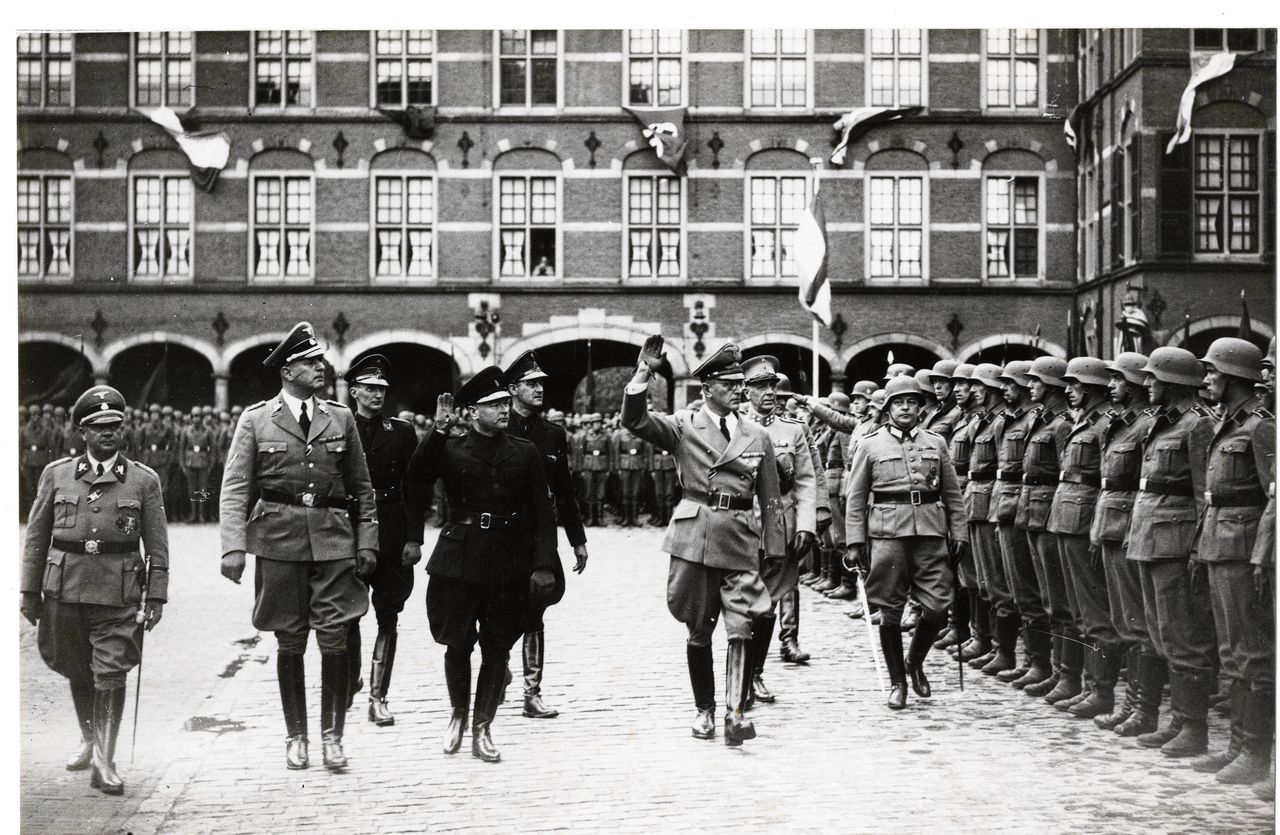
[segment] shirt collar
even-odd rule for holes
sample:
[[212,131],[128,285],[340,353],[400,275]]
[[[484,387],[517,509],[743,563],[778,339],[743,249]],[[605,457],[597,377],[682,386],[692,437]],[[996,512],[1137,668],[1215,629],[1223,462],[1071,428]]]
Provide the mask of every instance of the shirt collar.
[[918,427],[913,427],[912,429],[904,431],[895,425],[891,424],[887,428],[892,436],[896,438],[900,441],[907,440],[914,440],[919,431]]
[[85,456],[88,462],[90,469],[96,471],[96,466],[101,465],[103,473],[111,471],[114,467],[119,457],[119,452],[112,455],[111,458],[104,461],[99,461],[92,456],[92,454],[86,451]]
[[766,415],[759,412],[753,407],[749,409],[749,415],[754,421],[762,426],[768,426],[777,419],[777,414],[776,410]]
[[308,407],[308,416],[314,420],[316,412],[316,405],[314,396],[309,397],[306,401],[304,401],[292,396],[282,389],[281,394],[281,398],[292,415],[297,421],[300,417],[302,402],[306,402]]
[[[731,437],[735,434],[738,424],[739,419],[736,411],[731,410],[724,418]],[[714,427],[718,430],[721,418],[710,411],[704,403],[701,410]]]

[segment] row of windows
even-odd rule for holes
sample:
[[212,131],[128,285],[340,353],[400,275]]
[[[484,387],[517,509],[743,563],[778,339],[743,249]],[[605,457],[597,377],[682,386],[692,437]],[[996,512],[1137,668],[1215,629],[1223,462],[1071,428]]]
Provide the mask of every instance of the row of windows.
[[[804,108],[810,106],[812,79],[812,46],[808,30],[802,29],[751,29],[746,53],[749,107],[767,108]],[[498,106],[527,107],[558,107],[561,96],[561,33],[557,30],[501,30],[496,33]],[[252,33],[252,107],[314,107],[314,37],[304,30],[267,30]],[[431,105],[435,100],[435,43],[433,30],[377,30],[372,33],[373,106]],[[992,29],[984,31],[985,101],[988,109],[1025,109],[1040,107],[1045,53],[1042,33],[1035,29]],[[627,31],[625,104],[633,106],[679,106],[686,103],[685,31],[677,29],[645,29]],[[871,106],[925,106],[928,33],[921,29],[875,29],[867,31],[868,62],[867,100]],[[132,79],[134,106],[191,107],[194,103],[192,32],[146,32],[134,34]],[[19,37],[18,104],[28,106],[71,106],[71,36],[67,34],[26,34]]]
[[[1128,67],[1138,54],[1141,30],[1133,29],[1109,29],[1097,28],[1082,30],[1080,34],[1077,65],[1082,99],[1091,98],[1102,85]],[[1264,49],[1264,30],[1258,29],[1211,28],[1190,29],[1190,52],[1205,54],[1224,51],[1239,53],[1250,53]]]
[[[436,183],[432,177],[405,174],[372,178],[371,271],[375,279],[430,279],[434,276],[436,233]],[[497,276],[505,278],[556,276],[562,210],[561,186],[556,176],[499,176],[496,218]],[[266,279],[306,278],[313,273],[314,183],[310,176],[256,175],[252,181],[251,274]],[[132,276],[143,279],[190,279],[193,221],[191,180],[176,175],[138,175],[131,179],[130,266]],[[917,281],[926,277],[927,181],[919,175],[888,175],[867,178],[867,275],[872,279]],[[685,268],[683,183],[678,177],[647,175],[628,175],[625,192],[625,276],[637,279],[682,277]],[[1041,275],[1041,181],[1039,176],[1001,176],[986,177],[983,229],[987,278],[1036,278]],[[775,280],[796,277],[795,241],[808,199],[809,180],[802,176],[750,176],[747,192],[749,274],[752,279]],[[18,177],[19,275],[33,279],[71,276],[71,177],[59,175]]]

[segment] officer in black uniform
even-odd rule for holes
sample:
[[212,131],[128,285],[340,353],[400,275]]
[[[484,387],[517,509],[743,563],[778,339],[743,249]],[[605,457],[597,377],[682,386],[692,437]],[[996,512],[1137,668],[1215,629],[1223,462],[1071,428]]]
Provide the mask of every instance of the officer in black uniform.
[[[568,467],[569,447],[565,430],[547,420],[541,413],[544,402],[543,380],[549,377],[539,366],[534,351],[526,351],[508,367],[503,379],[512,398],[512,409],[507,434],[532,442],[541,455],[547,480],[552,492],[558,522],[564,529],[575,556],[574,571],[580,574],[584,569],[588,558],[585,532],[574,495],[572,479]],[[540,693],[545,651],[543,616],[546,606],[531,606],[528,612],[523,639],[524,693],[523,715],[530,718],[554,718],[559,712],[543,705]],[[552,567],[556,582],[547,606],[552,605],[562,598],[565,587],[565,577],[558,556]]]
[[481,664],[476,683],[472,737],[472,755],[489,763],[501,758],[490,737],[490,727],[505,684],[510,649],[524,631],[527,606],[545,606],[555,586],[556,540],[554,513],[539,452],[533,444],[508,434],[510,397],[500,368],[489,365],[459,389],[457,399],[470,413],[472,428],[460,438],[448,435],[456,419],[453,394],[438,397],[435,427],[414,453],[405,481],[409,541],[419,545],[435,481],[443,479],[449,502],[449,514],[428,564],[427,612],[433,638],[445,647],[445,677],[453,713],[442,745],[446,755],[458,752],[466,726],[471,689],[471,653],[478,639],[481,647]]
[[[406,520],[401,484],[411,458],[417,446],[417,438],[411,423],[381,414],[389,384],[390,364],[384,356],[375,353],[354,364],[345,376],[356,405],[356,424],[374,490],[379,524],[379,544],[376,569],[369,579],[378,630],[372,655],[368,718],[378,726],[392,726],[396,720],[386,705],[396,653],[398,616],[413,589],[413,566],[421,559],[420,546],[406,544]],[[359,687],[359,677],[362,664],[359,622],[357,617],[351,621],[347,640],[352,683],[349,693],[352,698]]]

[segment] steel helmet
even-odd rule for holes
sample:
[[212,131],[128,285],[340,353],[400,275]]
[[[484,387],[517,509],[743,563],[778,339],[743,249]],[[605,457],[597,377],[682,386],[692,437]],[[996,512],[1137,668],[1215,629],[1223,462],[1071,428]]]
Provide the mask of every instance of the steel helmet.
[[1274,370],[1275,366],[1276,352],[1277,347],[1276,338],[1273,336],[1270,340],[1266,354],[1262,361],[1262,365],[1267,368]]
[[944,359],[935,363],[931,371],[925,372],[931,380],[935,378],[939,379],[948,380],[953,379],[959,363],[953,360],[948,360]]
[[[922,391],[926,391],[932,396],[932,384],[933,372],[928,369],[922,369],[914,373],[914,379],[920,384]],[[949,381],[950,377],[948,375],[942,378]]]
[[1154,349],[1143,370],[1162,382],[1199,388],[1203,382],[1204,372],[1200,361],[1189,351],[1181,348],[1167,346]]
[[781,372],[776,372],[775,394],[780,401],[794,394],[789,377],[785,374]]
[[959,363],[954,369],[951,376],[951,380],[967,380],[971,379],[976,366],[968,363]]
[[918,397],[923,404],[925,397],[925,393],[919,382],[914,377],[907,375],[900,375],[893,378],[886,384],[884,400],[886,406],[896,398],[911,395]]
[[913,375],[915,371],[914,367],[904,363],[895,363],[888,366],[885,376],[885,382],[895,377],[902,375]]
[[991,363],[981,363],[975,366],[970,378],[971,382],[981,384],[990,389],[994,389],[998,391],[1002,386],[1001,377],[1003,372],[1001,366]]
[[874,393],[879,388],[875,382],[867,380],[863,380],[856,383],[852,390],[852,396],[860,396],[869,400]]
[[1086,385],[1106,387],[1110,381],[1107,369],[1107,364],[1101,359],[1090,357],[1078,357],[1070,360],[1063,378],[1065,382],[1077,382]]
[[1031,380],[1028,372],[1031,370],[1032,363],[1028,361],[1016,360],[1006,364],[999,378],[1000,382],[1010,382],[1027,389],[1030,385]]
[[1232,337],[1223,337],[1214,341],[1201,361],[1205,365],[1210,366],[1222,373],[1253,382],[1262,382],[1261,372],[1263,357],[1262,351],[1249,341]]
[[1117,356],[1115,360],[1106,362],[1106,368],[1108,372],[1120,375],[1127,381],[1136,385],[1142,385],[1146,382],[1144,369],[1148,361],[1147,355],[1136,352],[1123,352]]
[[1068,368],[1068,363],[1061,359],[1050,356],[1043,356],[1035,359],[1026,374],[1029,378],[1037,380],[1047,385],[1060,388],[1064,388],[1066,384],[1063,377]]
[[886,402],[886,393],[884,389],[878,389],[871,395],[870,399],[871,405],[878,409],[882,409]]
[[846,393],[837,391],[830,394],[827,399],[829,407],[844,414],[850,412],[850,399]]

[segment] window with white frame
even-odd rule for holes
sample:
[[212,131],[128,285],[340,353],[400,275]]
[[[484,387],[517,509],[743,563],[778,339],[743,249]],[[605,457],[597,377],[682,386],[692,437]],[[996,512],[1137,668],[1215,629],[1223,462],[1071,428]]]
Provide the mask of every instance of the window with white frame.
[[750,33],[750,107],[805,107],[808,99],[808,38],[806,29],[753,29]]
[[796,232],[805,210],[806,192],[806,178],[798,176],[752,176],[750,180],[750,243],[751,251],[750,272],[751,278],[782,278],[797,276],[794,247]]
[[646,175],[631,175],[627,182],[628,259],[627,274],[629,278],[654,278],[679,277],[682,273],[681,222],[682,188],[678,177]]
[[18,276],[25,278],[69,277],[71,273],[72,180],[68,175],[19,175],[17,180]]
[[1218,52],[1222,51],[1241,52],[1254,52],[1263,48],[1260,30],[1251,28],[1194,28],[1192,32],[1192,52]]
[[141,107],[166,106],[173,108],[191,106],[193,102],[193,41],[191,32],[141,32],[135,34],[134,65],[134,88],[136,105]]
[[17,102],[18,106],[43,107],[66,107],[72,105],[72,34],[68,32],[56,33],[26,33],[18,35],[17,48]]
[[1262,150],[1258,134],[1198,134],[1194,135],[1194,252],[1199,255],[1255,255],[1259,253],[1263,226],[1261,214]]
[[635,106],[679,106],[683,101],[683,46],[682,29],[633,29],[628,31],[628,104]]
[[868,182],[869,277],[875,279],[907,279],[922,278],[924,271],[924,178],[917,176],[874,176]]
[[191,274],[191,259],[192,194],[190,177],[184,174],[135,176],[133,180],[131,265],[133,277],[141,278],[189,278]]
[[870,33],[870,82],[869,103],[873,106],[907,107],[921,105],[923,101],[923,34],[921,29],[872,29]]
[[376,106],[405,107],[412,105],[430,105],[433,99],[434,65],[434,39],[432,30],[377,30],[374,35],[375,45],[375,62]]
[[556,30],[499,30],[499,104],[503,106],[555,106],[558,102],[558,34]]
[[996,175],[985,179],[985,204],[986,274],[988,278],[1037,278],[1040,273],[1040,210],[1039,177]]
[[435,200],[434,179],[426,176],[395,175],[374,177],[374,272],[376,278],[430,278],[433,274],[433,231]]
[[263,30],[254,32],[254,107],[286,107],[290,106],[311,107],[313,103],[313,40],[311,32],[302,30]]
[[313,182],[310,176],[283,176],[261,175],[254,178],[254,198],[252,240],[253,272],[256,277],[273,278],[307,277],[312,273]]
[[555,177],[533,176],[504,176],[499,179],[499,251],[501,277],[552,277],[556,275],[557,257],[558,184]]
[[1038,107],[1041,69],[1040,34],[1038,29],[987,29],[985,36],[985,75],[986,107],[990,109],[1012,109]]

